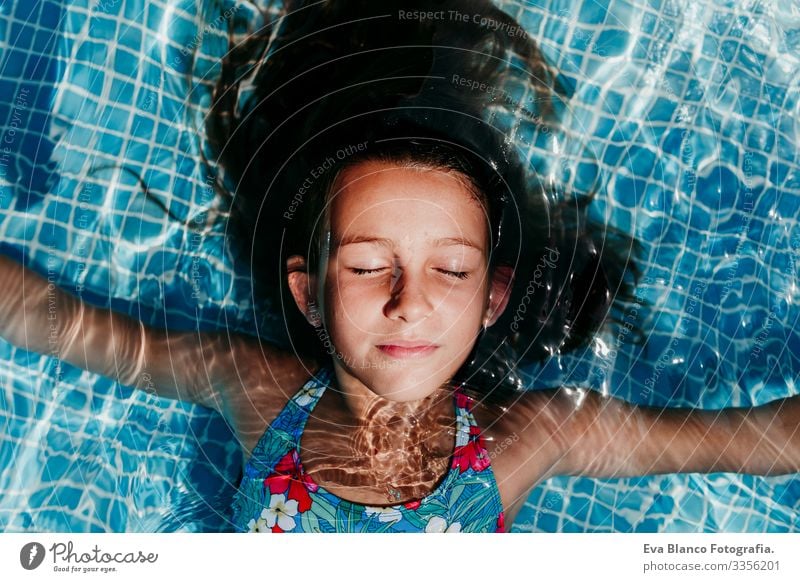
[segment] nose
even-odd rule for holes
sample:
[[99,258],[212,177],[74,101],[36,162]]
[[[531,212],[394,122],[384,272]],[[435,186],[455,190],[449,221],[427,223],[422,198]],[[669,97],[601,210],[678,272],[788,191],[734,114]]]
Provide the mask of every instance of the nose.
[[433,304],[429,301],[422,275],[413,274],[410,270],[404,270],[395,263],[393,270],[390,286],[390,298],[384,309],[385,316],[391,319],[401,319],[410,323],[422,320],[428,316],[433,309]]

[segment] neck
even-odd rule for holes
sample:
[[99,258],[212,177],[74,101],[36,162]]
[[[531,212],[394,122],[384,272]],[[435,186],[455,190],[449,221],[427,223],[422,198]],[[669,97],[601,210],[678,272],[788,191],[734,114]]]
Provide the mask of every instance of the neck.
[[337,364],[333,364],[335,380],[332,384],[340,404],[339,408],[347,418],[348,425],[364,430],[376,430],[380,432],[395,433],[399,431],[408,434],[410,426],[424,423],[426,418],[430,418],[432,412],[442,406],[442,400],[449,402],[451,394],[446,384],[425,398],[411,401],[395,401],[380,396]]
[[421,400],[400,402],[383,398],[334,363],[335,376],[331,379],[329,404],[321,415],[327,418],[328,462],[334,464],[336,471],[350,471],[349,480],[376,490],[388,501],[395,502],[404,497],[417,499],[428,494],[447,469],[455,441],[454,416],[452,393],[447,383]]

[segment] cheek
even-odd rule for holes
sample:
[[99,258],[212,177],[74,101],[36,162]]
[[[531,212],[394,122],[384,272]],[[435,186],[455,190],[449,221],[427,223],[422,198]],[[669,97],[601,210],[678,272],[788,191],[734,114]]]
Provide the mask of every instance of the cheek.
[[467,286],[451,288],[442,298],[442,311],[447,313],[452,316],[455,315],[466,319],[470,319],[474,317],[480,317],[486,304],[486,289],[484,285],[467,287]]
[[374,288],[370,289],[362,285],[356,285],[340,282],[330,286],[326,292],[326,296],[331,306],[335,306],[336,312],[343,315],[350,314],[359,314],[364,312],[368,306],[372,306],[378,303],[383,295],[380,289]]
[[369,294],[365,289],[350,285],[339,285],[330,287],[326,291],[327,311],[331,334],[340,342],[347,342],[372,328],[372,323],[381,316],[381,306],[380,295],[376,290]]

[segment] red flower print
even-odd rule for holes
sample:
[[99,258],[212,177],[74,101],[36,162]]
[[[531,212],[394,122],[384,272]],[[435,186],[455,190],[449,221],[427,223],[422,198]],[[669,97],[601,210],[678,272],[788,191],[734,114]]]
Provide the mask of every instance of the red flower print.
[[420,507],[422,501],[418,500],[414,500],[416,501],[410,501],[406,503],[403,504],[404,507],[410,510],[415,510]]
[[472,408],[472,401],[470,397],[463,393],[461,389],[457,389],[455,394],[457,407],[465,409],[470,412]]
[[272,533],[285,533],[283,529],[279,528],[281,527],[276,523],[271,529]]
[[270,475],[264,481],[264,487],[269,489],[270,494],[285,494],[287,499],[295,499],[298,503],[298,512],[304,512],[310,508],[312,501],[309,495],[308,488],[315,492],[318,488],[304,472],[301,476],[298,467],[299,456],[294,448],[281,458]]
[[480,432],[479,426],[471,426],[469,433],[469,442],[461,447],[456,447],[454,454],[454,463],[459,467],[461,474],[471,467],[474,471],[479,472],[487,468],[490,464],[490,459],[488,454],[485,449],[484,439]]
[[469,443],[461,447],[457,447],[454,453],[454,463],[458,466],[461,473],[465,472],[470,467],[478,473],[490,465],[488,453],[473,439]]
[[504,516],[504,512],[501,511],[498,516],[497,523],[497,533],[505,533]]
[[291,449],[293,450],[287,452],[278,462],[274,468],[274,472],[282,474],[290,474],[294,473],[296,468],[293,453],[297,453],[295,449]]
[[309,491],[316,492],[318,489],[318,485],[314,483],[310,476],[305,473],[299,458],[299,455],[296,449],[291,450],[294,467],[300,467],[299,474],[300,479]]

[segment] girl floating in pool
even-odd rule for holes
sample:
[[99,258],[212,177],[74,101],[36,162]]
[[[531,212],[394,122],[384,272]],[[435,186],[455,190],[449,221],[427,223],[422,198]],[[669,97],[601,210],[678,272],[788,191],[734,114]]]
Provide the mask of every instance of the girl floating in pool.
[[626,296],[624,238],[606,239],[600,251],[582,202],[556,202],[550,188],[531,186],[500,131],[485,122],[485,108],[514,102],[500,87],[509,76],[525,71],[539,107],[533,122],[546,132],[554,118],[553,98],[559,91],[534,45],[514,21],[487,3],[427,3],[416,7],[337,2],[303,7],[282,22],[279,35],[256,73],[251,111],[236,117],[236,59],[226,64],[209,129],[221,165],[237,186],[232,202],[231,236],[251,263],[256,293],[268,295],[283,311],[291,341],[288,348],[223,331],[203,334],[152,329],[125,316],[86,305],[8,259],[0,261],[7,288],[21,291],[2,298],[6,340],[48,354],[55,342],[63,360],[131,386],[215,408],[230,421],[247,460],[231,517],[236,530],[272,532],[397,531],[502,532],[511,524],[532,487],[553,474],[610,477],[676,472],[721,471],[778,474],[800,469],[800,400],[786,399],[756,408],[719,411],[665,410],[633,406],[584,389],[522,391],[515,365],[586,344],[613,308],[612,299]]

